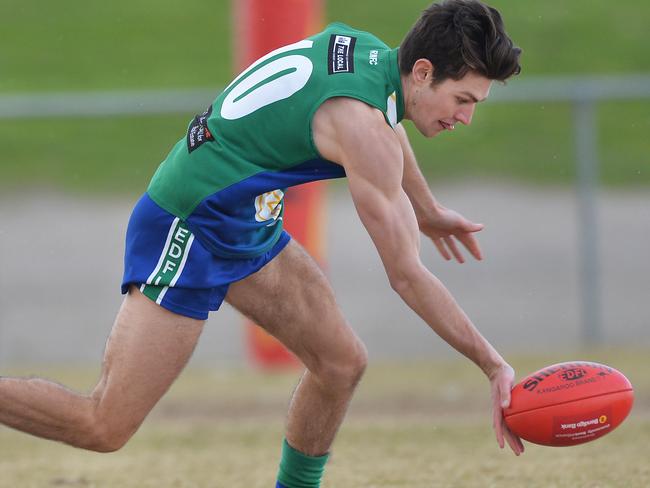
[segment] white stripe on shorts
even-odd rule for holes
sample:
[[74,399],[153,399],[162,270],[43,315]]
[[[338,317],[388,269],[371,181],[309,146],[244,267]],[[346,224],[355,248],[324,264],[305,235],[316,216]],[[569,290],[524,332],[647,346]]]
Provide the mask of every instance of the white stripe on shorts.
[[169,288],[169,286],[164,286],[157,298],[156,301],[157,304],[160,305],[166,293]]
[[152,281],[159,271],[167,255],[172,238],[175,230],[180,220],[177,216],[173,221],[170,227],[166,241],[158,262],[154,270],[148,278],[145,284],[152,284]]
[[[194,234],[190,234],[187,245],[185,247],[184,253],[178,270],[172,280],[169,286],[174,287],[182,273],[188,257],[191,248],[194,240]],[[163,294],[164,294],[165,290],[164,289]]]

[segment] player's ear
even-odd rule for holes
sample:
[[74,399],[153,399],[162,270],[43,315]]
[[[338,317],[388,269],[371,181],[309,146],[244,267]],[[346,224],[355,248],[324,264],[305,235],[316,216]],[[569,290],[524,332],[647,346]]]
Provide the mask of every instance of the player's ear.
[[433,77],[434,67],[429,60],[424,58],[420,58],[415,62],[413,66],[412,71],[413,80],[418,84],[431,84]]

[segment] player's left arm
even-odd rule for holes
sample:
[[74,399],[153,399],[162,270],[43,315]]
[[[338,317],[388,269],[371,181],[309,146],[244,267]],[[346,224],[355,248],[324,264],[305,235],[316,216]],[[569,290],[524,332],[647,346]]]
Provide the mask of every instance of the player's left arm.
[[456,241],[462,243],[472,255],[478,260],[482,259],[482,252],[474,234],[483,228],[482,224],[474,223],[453,210],[446,208],[435,199],[419,167],[414,153],[402,124],[397,124],[395,131],[398,137],[403,154],[404,166],[402,185],[415,211],[420,231],[431,239],[440,253],[447,261],[453,257],[462,264],[465,260],[457,245]]
[[509,403],[514,374],[512,369],[476,328],[445,287],[422,263],[419,256],[419,235],[416,217],[408,197],[402,186],[403,168],[403,157],[397,135],[386,125],[381,112],[358,101],[347,99],[335,99],[323,104],[315,116],[313,124],[316,144],[324,158],[337,162],[345,168],[351,195],[359,216],[373,241],[383,263],[391,286],[411,309],[417,313],[441,338],[480,367],[490,380],[493,404],[493,420],[498,442],[501,447],[507,442],[516,454],[523,452],[522,441],[505,426],[501,411]]

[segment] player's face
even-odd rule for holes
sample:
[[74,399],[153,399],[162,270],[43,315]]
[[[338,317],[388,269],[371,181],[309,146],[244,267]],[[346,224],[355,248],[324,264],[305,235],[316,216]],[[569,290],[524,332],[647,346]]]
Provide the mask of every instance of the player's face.
[[474,72],[470,72],[459,80],[448,79],[438,84],[431,84],[431,74],[423,69],[419,74],[415,72],[410,87],[410,92],[406,100],[406,118],[410,119],[421,133],[427,137],[433,137],[445,130],[454,130],[456,123],[467,125],[471,123],[475,108],[477,103],[487,98],[491,85],[491,80]]

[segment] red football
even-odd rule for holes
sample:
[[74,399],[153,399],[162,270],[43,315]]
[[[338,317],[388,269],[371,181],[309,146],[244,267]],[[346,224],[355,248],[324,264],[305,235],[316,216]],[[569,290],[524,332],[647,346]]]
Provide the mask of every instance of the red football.
[[528,376],[513,388],[510,407],[504,410],[505,421],[511,430],[520,437],[533,443],[550,446],[572,446],[599,438],[615,429],[628,415],[632,407],[634,395],[632,385],[623,374],[611,367],[597,363],[577,361],[557,364],[546,367]]

